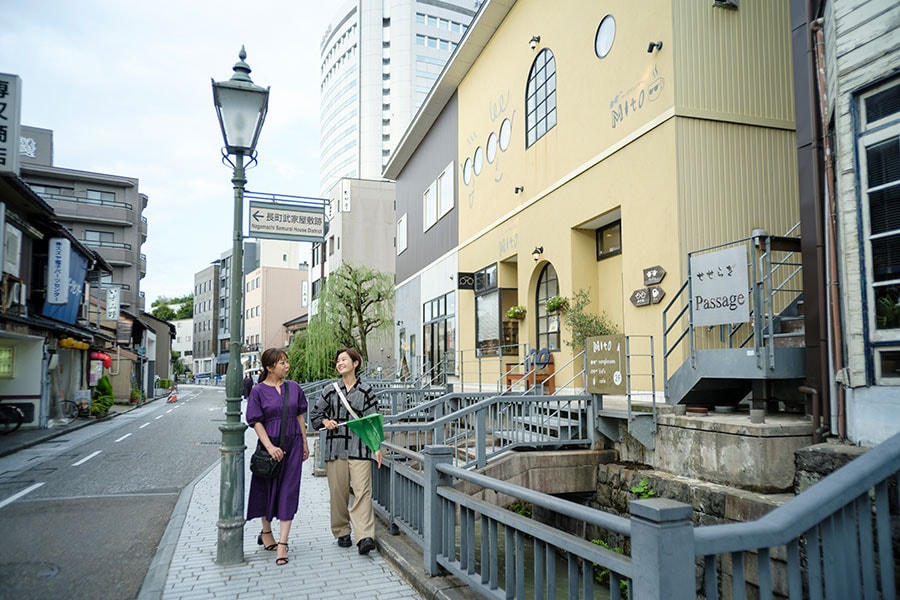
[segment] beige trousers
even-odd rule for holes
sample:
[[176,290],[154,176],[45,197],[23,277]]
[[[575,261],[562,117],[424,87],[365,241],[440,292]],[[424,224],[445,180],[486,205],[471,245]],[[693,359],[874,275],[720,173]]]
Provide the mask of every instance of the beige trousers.
[[[372,462],[367,460],[355,460],[339,459],[326,462],[326,473],[330,494],[330,513],[331,529],[335,538],[350,534],[352,528],[356,542],[367,537],[374,539],[375,528],[371,476]],[[350,491],[352,485],[353,499],[350,503]]]

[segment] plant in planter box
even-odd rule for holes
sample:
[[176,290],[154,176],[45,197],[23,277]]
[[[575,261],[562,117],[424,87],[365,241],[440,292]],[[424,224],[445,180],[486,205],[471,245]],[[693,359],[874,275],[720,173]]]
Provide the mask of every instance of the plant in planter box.
[[548,313],[554,313],[566,310],[569,302],[567,297],[557,295],[549,298],[546,303],[546,309]]
[[520,320],[524,318],[526,314],[527,310],[524,306],[520,305],[514,305],[507,310],[506,315],[507,318],[516,320]]

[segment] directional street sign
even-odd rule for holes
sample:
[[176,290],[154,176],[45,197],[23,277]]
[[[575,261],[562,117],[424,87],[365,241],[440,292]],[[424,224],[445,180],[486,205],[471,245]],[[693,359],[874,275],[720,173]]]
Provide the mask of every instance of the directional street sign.
[[250,201],[249,206],[249,237],[315,242],[323,242],[326,230],[326,223],[324,206],[320,208],[269,202],[258,202]]

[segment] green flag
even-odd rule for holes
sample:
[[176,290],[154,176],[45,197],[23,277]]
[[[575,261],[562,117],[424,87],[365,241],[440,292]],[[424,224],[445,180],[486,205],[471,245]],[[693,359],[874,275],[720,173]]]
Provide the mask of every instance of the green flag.
[[381,444],[384,440],[383,421],[383,416],[380,412],[356,419],[350,420],[345,423],[355,434],[359,436],[366,446],[374,452],[379,450]]

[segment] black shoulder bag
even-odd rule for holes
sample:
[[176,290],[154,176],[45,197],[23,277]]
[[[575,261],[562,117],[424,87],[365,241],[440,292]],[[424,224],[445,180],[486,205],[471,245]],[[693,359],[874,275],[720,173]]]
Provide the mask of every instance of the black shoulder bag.
[[[257,446],[250,459],[250,470],[253,475],[262,479],[272,479],[278,476],[282,462],[273,459],[260,440],[258,440]],[[283,407],[280,434],[279,447],[283,447],[284,442],[287,418],[288,401],[286,390],[288,383],[284,380],[282,389],[283,401]]]

